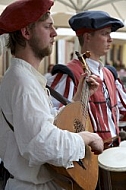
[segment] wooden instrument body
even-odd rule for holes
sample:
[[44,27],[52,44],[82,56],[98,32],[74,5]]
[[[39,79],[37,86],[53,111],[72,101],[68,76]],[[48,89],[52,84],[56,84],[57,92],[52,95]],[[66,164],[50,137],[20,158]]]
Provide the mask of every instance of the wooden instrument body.
[[[74,162],[74,167],[72,168],[66,169],[62,167],[59,167],[51,166],[57,173],[57,175],[60,174],[72,179],[73,183],[73,189],[76,190],[94,190],[96,186],[98,178],[98,163],[97,156],[92,153],[89,146],[87,146],[86,149],[86,153],[85,157],[82,161],[86,169],[82,168],[77,162]],[[67,105],[57,116],[55,123],[56,126],[61,129],[66,130],[73,132],[77,132],[84,131],[84,130],[92,132],[92,125],[91,125],[89,117],[87,117],[86,127],[83,125],[85,118],[83,117],[81,107],[82,107],[81,102],[75,102]],[[66,190],[71,190],[71,186],[66,188],[68,189]],[[64,184],[60,183],[61,186],[64,186],[62,185]]]

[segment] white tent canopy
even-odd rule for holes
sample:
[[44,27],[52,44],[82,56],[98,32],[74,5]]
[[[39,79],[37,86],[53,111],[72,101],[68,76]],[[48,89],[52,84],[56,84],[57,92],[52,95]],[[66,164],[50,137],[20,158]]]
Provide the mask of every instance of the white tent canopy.
[[54,18],[55,26],[58,27],[62,27],[63,24],[65,28],[66,27],[69,27],[68,22],[69,18],[74,14],[85,10],[102,10],[107,12],[112,16],[116,18],[121,19],[124,23],[126,18],[126,13],[125,9],[126,5],[126,0],[89,0],[68,0],[70,1],[62,0],[54,0],[55,2],[55,3],[51,10],[52,10],[52,13],[55,13]]
[[[69,28],[69,26],[68,21],[71,16],[79,12],[86,10],[102,10],[107,12],[112,16],[121,20],[125,23],[124,24],[126,23],[126,10],[125,12],[126,4],[126,0],[66,0],[54,0],[54,5],[51,9],[52,16],[54,20],[54,26],[57,28]],[[16,0],[0,0],[0,14],[4,8],[9,4],[15,1]],[[118,31],[126,31],[126,27],[122,28]]]
[[[112,16],[120,19],[124,21],[125,23],[126,15],[126,10],[125,12],[126,4],[126,0],[66,0],[54,0],[55,3],[51,10],[54,18],[55,26],[58,27],[69,27],[68,22],[69,18],[74,14],[85,10],[92,10],[90,9],[97,10],[103,10],[107,12]],[[6,5],[15,1],[16,0],[0,0],[0,12],[4,9]]]

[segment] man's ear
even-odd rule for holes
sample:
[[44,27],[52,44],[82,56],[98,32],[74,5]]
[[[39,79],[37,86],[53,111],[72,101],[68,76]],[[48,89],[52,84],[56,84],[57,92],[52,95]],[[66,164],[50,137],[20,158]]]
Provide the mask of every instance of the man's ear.
[[91,34],[90,33],[86,33],[86,31],[83,35],[84,40],[85,42],[90,40]]
[[28,40],[30,37],[30,32],[28,28],[26,27],[25,27],[21,29],[22,36]]

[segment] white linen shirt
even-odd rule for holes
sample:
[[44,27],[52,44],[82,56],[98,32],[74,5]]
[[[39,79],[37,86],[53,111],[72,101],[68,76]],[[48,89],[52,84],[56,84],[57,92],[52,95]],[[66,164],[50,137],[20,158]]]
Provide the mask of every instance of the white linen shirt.
[[20,190],[29,189],[34,186],[34,190],[40,189],[47,190],[51,189],[52,190],[57,188],[53,186],[47,185],[53,178],[47,169],[44,164],[49,163],[58,166],[73,167],[73,161],[77,161],[85,156],[85,147],[84,143],[82,139],[78,134],[62,130],[53,125],[54,121],[54,117],[52,113],[54,114],[54,110],[52,107],[51,100],[48,94],[48,91],[45,86],[46,84],[46,80],[44,76],[43,76],[28,63],[20,59],[12,58],[10,67],[5,74],[1,84],[0,95],[0,105],[7,119],[14,127],[14,132],[11,130],[1,114],[0,115],[0,156],[4,162],[5,166],[14,177],[14,179],[10,179],[6,189]]
[[[107,90],[104,91],[108,91],[105,83],[104,82],[103,73],[102,69],[103,67],[102,63],[100,63],[91,59],[88,59],[86,60],[89,67],[92,73],[100,77],[100,78],[103,82],[103,88]],[[107,104],[106,102],[107,112],[108,118],[108,122],[110,130],[112,137],[115,137],[116,136],[116,132],[115,125],[112,118],[112,113],[110,109]],[[119,119],[119,111],[117,108],[118,117]],[[107,98],[107,95],[104,93],[105,98]]]

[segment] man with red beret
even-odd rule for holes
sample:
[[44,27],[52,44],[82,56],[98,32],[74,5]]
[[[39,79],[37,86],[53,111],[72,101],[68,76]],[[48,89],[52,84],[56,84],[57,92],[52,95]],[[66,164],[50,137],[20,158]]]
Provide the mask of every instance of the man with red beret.
[[[3,12],[0,17],[0,34],[9,33],[9,37],[7,46],[10,48],[12,55],[10,66],[6,72],[2,80],[0,92],[0,105],[1,109],[0,120],[0,155],[5,167],[13,177],[8,179],[5,189],[10,190],[60,190],[59,185],[55,183],[55,178],[59,178],[55,175],[47,167],[46,163],[57,166],[62,166],[66,168],[74,167],[73,161],[78,161],[85,157],[85,145],[89,145],[94,153],[97,154],[101,153],[103,149],[103,141],[98,135],[87,131],[76,133],[61,129],[54,125],[54,119],[57,111],[53,108],[49,91],[46,87],[46,78],[37,71],[41,61],[44,57],[50,55],[56,34],[56,32],[53,26],[53,22],[49,10],[53,4],[53,0],[18,0],[8,6]],[[88,78],[90,85],[90,94],[94,93],[98,86],[94,76]],[[72,101],[80,100],[80,97],[83,80],[85,76],[83,75],[80,80],[80,84],[76,93]]]

